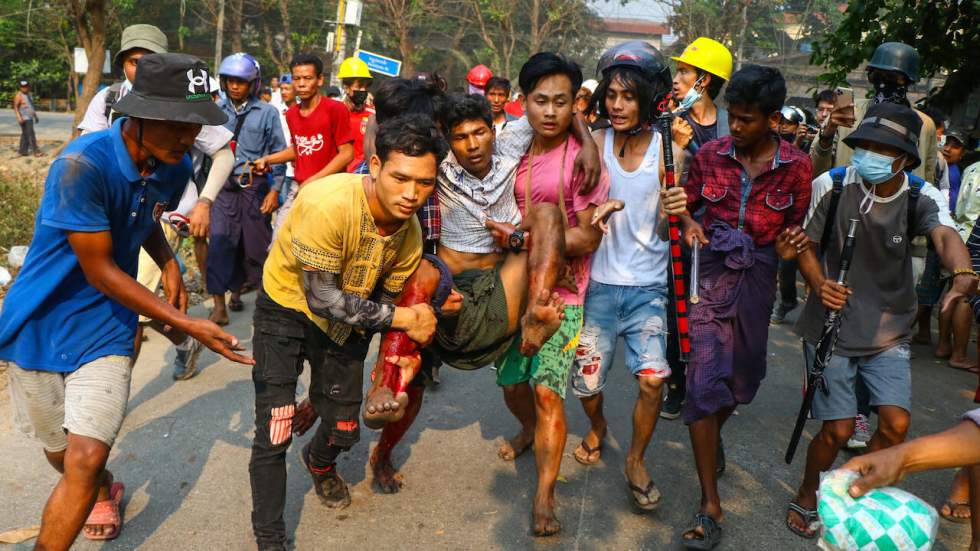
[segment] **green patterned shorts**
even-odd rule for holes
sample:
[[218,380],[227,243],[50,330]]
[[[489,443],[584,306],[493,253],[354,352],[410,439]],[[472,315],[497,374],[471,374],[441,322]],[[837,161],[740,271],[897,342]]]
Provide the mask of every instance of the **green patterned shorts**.
[[575,355],[583,322],[583,306],[565,306],[565,318],[558,330],[542,347],[538,354],[529,358],[519,353],[520,339],[519,331],[511,346],[501,358],[497,360],[497,385],[502,386],[514,385],[532,380],[534,385],[541,385],[555,392],[559,397],[564,398],[566,392],[570,370],[574,363]]

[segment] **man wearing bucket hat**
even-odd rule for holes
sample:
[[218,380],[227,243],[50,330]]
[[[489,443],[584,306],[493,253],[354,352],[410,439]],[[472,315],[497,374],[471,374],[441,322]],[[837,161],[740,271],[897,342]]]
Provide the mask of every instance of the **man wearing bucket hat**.
[[[942,264],[953,274],[953,284],[944,301],[944,310],[973,294],[977,285],[968,250],[954,227],[945,198],[938,189],[909,172],[921,164],[918,141],[922,123],[918,113],[906,106],[890,103],[873,104],[862,121],[842,142],[852,150],[851,165],[824,173],[813,182],[813,197],[806,227],[807,236],[815,245],[799,255],[800,270],[812,290],[795,330],[804,338],[807,361],[815,356],[815,346],[821,335],[826,309],[843,310],[842,325],[833,356],[824,375],[829,393],[816,392],[810,414],[824,423],[809,447],[803,481],[794,500],[790,503],[786,521],[790,530],[804,538],[814,538],[818,531],[816,504],[820,473],[831,468],[837,454],[852,435],[859,404],[857,382],[862,381],[870,393],[870,405],[878,407],[879,425],[868,446],[873,451],[903,442],[910,422],[911,402],[910,338],[916,303],[912,270],[911,239],[922,234],[932,241]],[[839,265],[848,224],[851,219],[859,221],[848,284],[843,287],[827,276]],[[823,259],[818,258],[817,249],[824,250]]]
[[[167,36],[155,26],[146,24],[133,24],[123,30],[120,48],[113,58],[113,67],[123,72],[124,80],[98,92],[90,102],[83,119],[78,128],[82,134],[107,129],[119,113],[114,106],[132,90],[138,63],[143,56],[152,53],[166,53],[168,46]],[[211,161],[207,175],[198,175],[201,171],[201,163],[196,161],[194,167],[195,181],[200,183],[198,190],[199,199],[189,216],[190,233],[200,242],[207,237],[210,224],[210,207],[233,168],[234,156],[228,144],[231,139],[231,132],[220,126],[204,125],[195,140],[194,146],[202,155],[195,158],[209,157]],[[203,261],[199,255],[198,262]]]
[[[239,52],[226,57],[219,66],[219,80],[228,97],[218,104],[228,117],[225,128],[233,132],[232,141],[235,158],[234,168],[214,202],[212,211],[213,221],[209,243],[206,281],[208,293],[213,297],[214,305],[210,319],[222,326],[229,322],[228,310],[237,312],[244,308],[240,295],[244,287],[258,288],[272,236],[271,215],[278,207],[278,197],[285,175],[285,166],[275,165],[268,176],[257,164],[256,159],[287,148],[277,109],[260,100],[261,76],[259,64],[250,54]],[[231,297],[226,306],[225,293],[231,291]]]
[[[32,246],[18,280],[9,291],[0,316],[0,359],[10,362],[9,375],[14,407],[22,428],[42,441],[47,459],[62,475],[45,506],[36,548],[67,550],[82,529],[89,539],[110,539],[119,535],[121,524],[119,507],[124,489],[104,467],[124,417],[129,393],[134,337],[138,314],[146,315],[194,338],[232,361],[249,364],[253,361],[237,354],[238,340],[209,321],[186,316],[187,297],[176,260],[160,230],[159,215],[177,204],[192,169],[187,153],[202,125],[223,123],[225,117],[208,94],[206,65],[194,57],[176,54],[147,55],[140,64],[132,91],[114,107],[123,117],[108,130],[92,133],[71,142],[53,163],[47,177]],[[167,301],[162,300],[135,281],[139,248],[147,248],[163,269]]]

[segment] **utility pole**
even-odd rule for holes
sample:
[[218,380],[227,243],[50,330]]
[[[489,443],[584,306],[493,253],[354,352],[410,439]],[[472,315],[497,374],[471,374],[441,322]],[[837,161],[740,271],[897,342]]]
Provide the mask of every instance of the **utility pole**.
[[333,60],[331,75],[331,84],[340,86],[340,82],[336,75],[344,56],[346,39],[344,22],[345,22],[346,0],[339,0],[338,4],[336,24],[336,28],[334,36],[335,41],[334,45]]
[[219,0],[219,8],[216,25],[215,61],[214,62],[214,71],[217,72],[222,58],[223,26],[224,26],[225,0]]

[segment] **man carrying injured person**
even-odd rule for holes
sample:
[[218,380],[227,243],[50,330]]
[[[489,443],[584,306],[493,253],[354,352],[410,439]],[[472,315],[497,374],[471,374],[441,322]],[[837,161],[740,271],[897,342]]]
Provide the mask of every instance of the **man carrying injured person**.
[[406,115],[390,120],[379,128],[368,175],[337,174],[306,184],[272,246],[264,271],[254,317],[254,372],[256,428],[249,468],[253,502],[252,523],[259,550],[284,551],[286,538],[283,517],[286,489],[286,453],[294,429],[303,424],[304,413],[295,406],[297,380],[307,360],[311,365],[310,400],[321,422],[313,439],[302,449],[302,459],[313,480],[315,492],[326,507],[343,508],[350,504],[350,492],[336,469],[336,458],[358,442],[363,363],[371,332],[397,329],[414,342],[427,345],[435,331],[436,319],[428,303],[403,308],[392,304],[419,263],[422,253],[421,228],[414,214],[435,189],[438,166],[446,145],[430,119],[420,115]]
[[[537,203],[522,219],[513,190],[516,171],[533,138],[533,130],[526,119],[514,121],[495,139],[489,105],[483,97],[456,95],[441,119],[452,151],[440,165],[438,193],[442,217],[442,234],[437,257],[426,256],[397,304],[407,305],[430,301],[437,306],[454,287],[464,297],[460,316],[442,318],[433,348],[440,358],[458,369],[472,370],[491,364],[508,350],[518,330],[523,327],[521,346],[532,356],[560,325],[562,305],[552,294],[565,257],[561,213],[555,204]],[[390,462],[391,451],[413,422],[421,404],[423,387],[417,377],[421,351],[402,332],[394,331],[385,335],[364,414],[366,426],[385,429],[371,458],[376,483],[387,493],[396,493],[402,484]],[[574,135],[585,144],[576,159],[576,172],[585,171],[585,192],[592,190],[599,181],[600,167],[597,150],[588,134],[587,122],[578,116],[572,125]],[[520,230],[500,233],[509,245],[502,250],[488,226],[500,223],[518,225]],[[427,349],[422,363],[427,370],[435,360]]]

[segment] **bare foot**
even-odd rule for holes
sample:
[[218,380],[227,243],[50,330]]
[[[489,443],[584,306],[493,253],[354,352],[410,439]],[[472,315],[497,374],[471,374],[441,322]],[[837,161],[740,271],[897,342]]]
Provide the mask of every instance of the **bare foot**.
[[503,444],[498,451],[498,457],[505,461],[512,461],[524,453],[532,446],[534,439],[534,431],[527,432],[522,430],[514,437]]
[[973,361],[971,361],[968,357],[958,358],[954,356],[951,356],[948,362],[949,366],[955,369],[965,370],[972,371],[976,371],[977,363]]
[[535,537],[546,537],[555,535],[559,533],[561,529],[561,523],[557,518],[554,511],[554,503],[552,499],[542,501],[536,500],[532,509],[532,535]]
[[937,346],[934,352],[934,357],[941,359],[951,358],[950,357],[952,354],[952,347],[947,343],[940,342]]
[[396,395],[386,386],[378,384],[370,389],[366,400],[363,416],[364,425],[372,429],[380,429],[387,423],[400,420],[404,415],[409,399],[407,393],[401,392]]
[[209,316],[209,320],[216,324],[220,326],[225,326],[229,324],[230,320],[226,309],[222,308],[214,308]]
[[940,513],[941,517],[956,522],[969,521],[971,518],[971,510],[968,502],[960,502],[949,499],[943,504]]
[[542,290],[538,297],[530,299],[522,322],[520,353],[527,357],[534,356],[548,339],[559,329],[564,315],[564,302],[558,294]]
[[371,466],[374,478],[374,482],[384,494],[391,494],[398,493],[404,484],[402,475],[396,471],[391,462],[389,454],[382,456],[375,447],[370,458],[369,462]]

